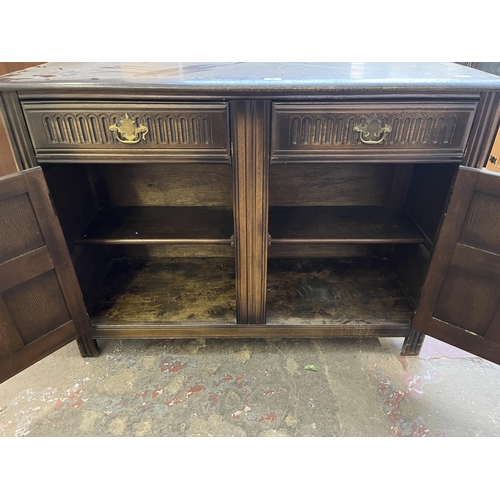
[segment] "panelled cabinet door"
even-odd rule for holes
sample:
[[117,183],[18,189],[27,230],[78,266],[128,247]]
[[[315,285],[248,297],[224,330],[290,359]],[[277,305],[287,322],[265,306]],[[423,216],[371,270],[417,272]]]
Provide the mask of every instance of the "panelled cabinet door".
[[0,178],[0,383],[83,334],[88,334],[90,325],[69,253],[58,221],[50,201],[42,170],[38,168]]
[[423,289],[418,307],[412,322],[412,328],[496,363],[500,363],[500,174],[464,167],[460,167]]

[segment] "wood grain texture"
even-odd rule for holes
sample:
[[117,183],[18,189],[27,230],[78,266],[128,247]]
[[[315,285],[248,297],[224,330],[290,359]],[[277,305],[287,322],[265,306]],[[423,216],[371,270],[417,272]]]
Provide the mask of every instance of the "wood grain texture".
[[209,257],[222,257],[234,259],[235,250],[233,245],[211,244],[204,243],[194,244],[170,243],[168,245],[162,244],[151,245],[147,244],[141,245],[114,245],[110,248],[118,252],[112,254],[118,257],[155,258],[186,258]]
[[236,323],[236,301],[234,273],[234,260],[228,259],[114,259],[102,283],[95,291],[89,310],[94,325],[127,323],[131,324],[152,323],[170,324],[183,323],[192,324],[217,323]]
[[[222,102],[159,103],[120,101],[65,101],[24,101],[22,105],[33,144],[39,161],[53,160],[58,162],[70,159],[74,161],[95,162],[126,161],[147,162],[154,158],[160,161],[178,158],[185,159],[208,158],[212,161],[229,163],[229,138],[227,104]],[[144,126],[147,130],[137,143],[125,144],[119,141],[116,134],[110,130],[110,126],[120,126],[125,114],[133,121],[135,127]]]
[[4,263],[0,264],[0,293],[1,293],[21,283],[32,279],[54,268],[53,262],[47,247],[44,246],[35,250],[23,254]]
[[33,209],[29,195],[25,193],[23,194],[6,199],[0,201],[0,262],[4,262],[22,254],[44,246],[44,239],[37,219]]
[[253,323],[257,324],[265,322],[266,283],[266,272],[268,241],[268,200],[269,136],[268,129],[269,123],[270,103],[265,101],[231,102],[232,115],[235,171],[234,184],[235,233],[234,241],[236,252],[236,277],[237,319],[238,323]]
[[233,203],[233,174],[230,166],[225,165],[192,164],[188,165],[172,164],[174,165],[124,165],[102,166],[101,170],[110,206],[220,206],[231,207]]
[[[401,100],[397,102],[370,102],[324,103],[292,102],[273,104],[272,127],[271,161],[303,162],[326,161],[358,161],[362,157],[364,161],[378,162],[382,157],[387,161],[397,162],[405,158],[409,161],[423,162],[439,158],[443,161],[462,158],[476,109],[476,102],[455,102],[448,100],[440,102],[415,102]],[[367,144],[361,141],[360,133],[355,130],[356,126],[364,126],[375,116],[381,128],[388,127],[390,131],[377,144]]]
[[493,142],[500,125],[500,92],[483,92],[478,107],[462,164],[472,168],[482,168],[486,167]]
[[3,292],[3,297],[12,318],[25,344],[29,344],[31,342],[71,320],[71,317],[55,272],[53,270],[20,284]]
[[451,266],[448,271],[432,314],[433,317],[467,330],[479,335],[484,336],[492,318],[500,302],[500,287],[498,281],[483,277]]
[[[30,193],[30,197],[48,248],[54,263],[57,276],[69,311],[74,322],[77,335],[91,339],[90,322],[87,314],[78,282],[68,249],[66,245],[61,227],[54,213],[47,186],[44,180],[42,169],[34,169],[23,173]],[[89,355],[94,354],[90,351]]]
[[287,338],[298,339],[307,338],[354,337],[402,337],[408,335],[409,329],[408,324],[394,324],[348,325],[335,324],[321,325],[267,325],[245,324],[217,325],[204,324],[203,326],[195,327],[188,325],[166,325],[168,326],[146,324],[140,325],[116,324],[118,325],[96,325],[93,334],[96,339],[132,339],[136,338],[147,339],[183,338],[181,339],[198,338],[202,335],[207,338],[270,338],[274,339]]
[[479,192],[475,192],[471,200],[460,236],[458,242],[471,247],[480,248],[489,252],[500,253],[500,233],[498,228],[500,228],[500,192],[496,195]]
[[0,361],[7,359],[24,348],[25,344],[19,333],[17,328],[12,319],[9,311],[2,296],[0,294],[0,319],[1,317],[0,326]]
[[55,330],[50,332],[26,346],[9,358],[2,361],[0,367],[0,383],[1,383],[49,355],[64,346],[69,342],[77,338],[77,334],[73,320],[60,326]]
[[449,266],[455,246],[462,228],[467,212],[469,201],[473,194],[478,178],[471,169],[461,169],[455,181],[453,195],[450,199],[444,223],[433,254],[416,313],[412,322],[412,328],[423,333],[427,333],[428,324],[430,320]]
[[267,324],[338,325],[392,325],[397,324],[409,326],[413,309],[396,275],[392,270],[387,260],[367,257],[347,259],[273,259],[269,261],[268,278]]
[[377,165],[355,164],[348,165],[342,164],[330,164],[328,165],[274,165],[270,168],[269,179],[269,202],[271,206],[353,206],[358,205],[371,206],[388,204],[391,196],[395,166],[382,164]]
[[[499,284],[500,254],[489,251],[500,238],[500,229],[498,225],[492,226],[497,200],[493,195],[500,196],[500,176],[487,171],[476,170],[462,167],[458,173],[448,209],[430,266],[428,276],[424,284],[421,301],[411,325],[423,332],[496,362],[500,360],[500,288]],[[486,225],[480,214],[484,214],[484,218],[491,223]],[[496,344],[497,354],[493,353]]]
[[352,244],[342,243],[338,244],[330,243],[321,243],[321,244],[301,242],[300,244],[272,244],[268,249],[268,258],[285,258],[304,257],[315,258],[338,257],[375,256],[386,256],[390,251],[392,245],[376,244]]

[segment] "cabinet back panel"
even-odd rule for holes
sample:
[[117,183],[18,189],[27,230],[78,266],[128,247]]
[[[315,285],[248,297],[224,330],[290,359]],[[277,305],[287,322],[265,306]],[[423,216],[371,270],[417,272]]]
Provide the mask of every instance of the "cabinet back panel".
[[97,245],[85,245],[83,246],[77,246],[71,254],[73,263],[85,302],[88,304],[90,295],[92,294],[103,276],[110,261],[110,257],[105,246]]
[[423,284],[429,260],[429,254],[422,245],[395,245],[391,255],[393,266],[399,277],[404,287],[408,292],[413,303],[416,304]]
[[232,167],[227,165],[181,164],[162,165],[106,165],[99,168],[100,173],[107,189],[108,200],[100,199],[102,206],[213,206],[232,206]]
[[395,165],[372,164],[351,164],[345,165],[339,164],[329,165],[273,165],[270,169],[270,206],[326,206],[385,205],[389,204],[394,181]]

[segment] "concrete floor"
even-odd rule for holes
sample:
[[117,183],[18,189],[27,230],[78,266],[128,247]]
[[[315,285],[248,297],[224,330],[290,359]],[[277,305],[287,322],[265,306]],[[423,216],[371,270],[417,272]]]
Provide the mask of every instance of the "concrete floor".
[[[270,340],[100,341],[102,352],[98,358],[82,359],[74,342],[0,386],[0,436],[392,436],[500,436],[500,367],[427,337],[420,357],[403,358],[399,355],[402,339],[372,339]],[[305,369],[313,364],[317,371]]]

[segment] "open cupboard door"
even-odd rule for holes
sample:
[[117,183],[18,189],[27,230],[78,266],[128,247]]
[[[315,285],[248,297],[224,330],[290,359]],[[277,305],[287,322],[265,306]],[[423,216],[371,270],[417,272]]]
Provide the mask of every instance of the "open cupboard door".
[[412,328],[500,365],[500,174],[464,167],[460,167],[424,285],[418,307],[412,322]]
[[80,348],[89,353],[96,349],[90,337],[90,324],[76,276],[62,231],[51,203],[41,167],[0,178],[0,383],[79,337]]

